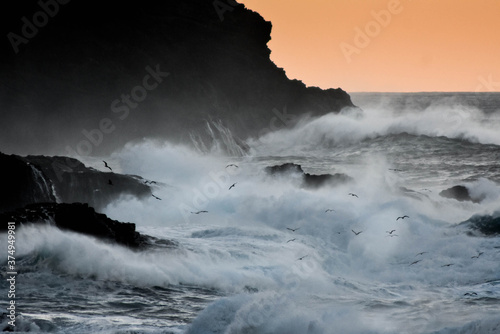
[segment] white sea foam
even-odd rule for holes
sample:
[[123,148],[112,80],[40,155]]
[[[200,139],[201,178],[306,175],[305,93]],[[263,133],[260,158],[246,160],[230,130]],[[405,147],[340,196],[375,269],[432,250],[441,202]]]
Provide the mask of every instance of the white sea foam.
[[449,105],[437,103],[429,106],[422,110],[416,110],[411,108],[403,110],[394,109],[387,105],[366,107],[362,112],[358,109],[346,109],[339,114],[330,113],[315,119],[301,122],[293,129],[282,129],[268,134],[249,143],[256,153],[267,152],[267,154],[276,154],[284,152],[288,154],[304,154],[311,150],[320,151],[324,148],[339,148],[343,145],[359,143],[364,140],[385,136],[407,133],[413,135],[423,135],[431,137],[437,137],[441,136],[485,144],[500,145],[500,133],[498,129],[500,125],[500,118],[495,114],[487,115],[475,107],[460,105]]
[[[16,247],[20,265],[34,266],[37,272],[76,277],[90,280],[121,282],[139,287],[185,285],[214,288],[225,294],[199,314],[187,331],[192,334],[199,333],[449,333],[457,332],[492,333],[499,325],[494,315],[499,312],[500,288],[498,238],[471,237],[464,226],[455,226],[475,214],[490,214],[498,210],[499,185],[486,177],[464,182],[472,197],[482,199],[481,203],[461,202],[439,196],[439,180],[458,174],[451,182],[463,181],[465,175],[435,156],[435,168],[430,174],[446,173],[429,179],[426,173],[412,173],[427,156],[407,158],[405,171],[397,172],[383,152],[368,152],[355,165],[351,161],[332,163],[327,156],[336,149],[344,150],[344,156],[356,155],[359,141],[403,132],[431,136],[446,136],[500,144],[498,133],[490,131],[495,121],[475,110],[453,106],[448,109],[453,117],[443,118],[448,113],[441,107],[433,106],[415,113],[405,110],[367,109],[361,114],[328,115],[300,123],[296,128],[269,133],[250,143],[252,149],[248,156],[235,158],[213,153],[208,155],[182,145],[146,141],[128,145],[111,157],[120,171],[156,181],[151,191],[162,200],[123,198],[103,210],[111,219],[134,222],[141,233],[177,241],[179,248],[135,251],[84,236],[47,227],[30,227],[19,231]],[[301,187],[300,176],[273,177],[264,172],[266,165],[300,161],[305,171],[344,172],[354,180],[342,185],[310,189]],[[472,152],[464,165],[476,166]],[[0,248],[7,249],[3,238]],[[201,209],[209,212],[193,214]],[[465,296],[468,291],[477,295]]]

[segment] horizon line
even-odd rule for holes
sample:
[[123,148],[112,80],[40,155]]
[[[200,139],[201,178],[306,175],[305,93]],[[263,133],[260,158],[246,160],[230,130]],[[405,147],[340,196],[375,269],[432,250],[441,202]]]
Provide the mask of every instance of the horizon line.
[[425,94],[433,93],[437,94],[442,93],[464,93],[477,94],[500,93],[500,91],[478,91],[480,92],[472,91],[345,91],[349,94],[371,93],[375,93],[394,94],[412,94],[427,93]]

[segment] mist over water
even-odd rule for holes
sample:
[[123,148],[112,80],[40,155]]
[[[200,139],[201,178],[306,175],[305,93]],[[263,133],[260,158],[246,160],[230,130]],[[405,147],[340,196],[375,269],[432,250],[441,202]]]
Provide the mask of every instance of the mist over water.
[[[217,256],[200,261],[197,265],[201,273],[205,267],[222,274],[222,289],[231,291],[230,296],[212,304],[196,319],[188,333],[232,331],[306,333],[329,333],[331,328],[347,333],[374,332],[401,332],[409,317],[414,319],[407,332],[430,332],[445,324],[472,326],[466,322],[480,319],[479,329],[499,325],[496,320],[490,323],[497,306],[488,311],[462,297],[471,289],[487,300],[498,300],[498,283],[499,274],[497,238],[472,238],[455,225],[476,213],[492,214],[496,211],[500,190],[496,173],[466,180],[472,195],[485,198],[480,204],[443,198],[437,194],[441,190],[464,181],[467,175],[481,164],[493,165],[498,154],[498,134],[492,130],[497,116],[469,106],[447,106],[444,110],[438,103],[423,110],[391,110],[380,108],[347,111],[301,122],[293,129],[276,131],[248,142],[250,149],[248,156],[233,158],[220,154],[201,154],[187,147],[169,145],[157,146],[147,143],[127,147],[115,155],[127,173],[138,172],[167,185],[158,189],[158,194],[169,203],[125,201],[108,207],[105,213],[118,219],[130,217],[141,227],[140,217],[135,218],[141,206],[148,212],[148,223],[157,226],[147,232],[168,230],[182,235],[181,243]],[[300,163],[307,173],[346,173],[356,180],[352,183],[333,188],[303,189],[294,175],[271,177],[263,171],[266,166],[287,162]],[[467,158],[456,162],[456,166],[447,166],[441,151],[457,158],[457,151],[465,149]],[[478,147],[493,153],[482,161],[475,159]],[[400,190],[403,186],[416,192],[409,196]],[[191,215],[191,211],[208,210],[206,215]],[[484,250],[480,260],[470,258]],[[410,216],[409,220],[395,220],[402,215]],[[235,162],[240,168],[224,166]],[[286,227],[301,228],[291,233]],[[393,229],[396,236],[392,238],[387,232]],[[360,198],[348,196],[350,192],[356,193]],[[442,318],[434,318],[433,313],[438,313]],[[336,211],[324,213],[328,207]],[[212,278],[206,274],[208,286]],[[351,230],[363,232],[356,236]]]
[[[188,145],[146,140],[129,144],[109,157],[122,173],[138,175],[156,182],[151,199],[123,198],[105,208],[104,213],[115,220],[134,222],[141,233],[178,242],[177,248],[135,252],[86,237],[49,228],[26,228],[19,237],[19,255],[26,267],[26,290],[30,280],[37,279],[47,286],[54,276],[62,278],[56,285],[79,291],[85,286],[113,284],[115,289],[124,292],[138,288],[146,306],[133,306],[138,315],[123,319],[120,328],[150,332],[199,333],[385,333],[494,333],[499,326],[500,292],[499,237],[471,237],[464,226],[456,226],[476,213],[499,216],[500,172],[496,167],[500,154],[499,113],[468,103],[457,103],[446,96],[435,103],[400,107],[402,101],[373,101],[359,109],[300,121],[295,128],[278,130],[247,141],[250,150],[244,155],[230,156],[216,149],[200,150]],[[287,162],[299,163],[308,174],[343,173],[352,177],[354,181],[342,185],[305,188],[296,174],[269,176],[264,167]],[[45,317],[56,329],[81,328],[77,323],[85,323],[96,332],[112,332],[115,327],[104,319],[91,323],[84,319],[73,319],[61,310],[63,322],[53,315]],[[478,203],[439,197],[439,191],[458,184],[465,184],[473,197],[483,199]],[[145,319],[155,319],[146,326],[128,325]],[[32,308],[28,314],[33,320],[43,316]],[[99,299],[98,310],[110,306]],[[126,297],[116,296],[116,303],[125,303]],[[162,308],[150,310],[155,303],[160,303]]]

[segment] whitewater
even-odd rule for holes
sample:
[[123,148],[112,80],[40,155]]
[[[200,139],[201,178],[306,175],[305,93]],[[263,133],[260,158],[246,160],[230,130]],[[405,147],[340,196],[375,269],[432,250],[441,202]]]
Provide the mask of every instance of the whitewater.
[[[25,227],[16,234],[18,311],[17,331],[31,332],[74,333],[280,333],[287,334],[352,333],[500,333],[500,236],[471,235],[467,225],[458,225],[474,215],[500,216],[500,93],[419,93],[407,94],[359,93],[351,95],[357,107],[315,118],[305,116],[291,128],[282,127],[246,141],[247,148],[235,147],[229,151],[244,154],[227,154],[219,148],[238,145],[224,128],[225,142],[210,149],[153,140],[130,143],[107,159],[121,172],[157,181],[152,192],[162,200],[124,197],[102,210],[111,219],[136,223],[138,232],[175,242],[176,247],[135,251],[75,233],[61,231],[50,226]],[[351,182],[314,188],[304,187],[298,174],[269,175],[264,168],[293,162],[311,174],[344,174],[352,178]],[[442,190],[458,185],[466,185],[471,196],[481,201],[459,201],[438,195]],[[103,157],[88,158],[84,163],[97,169]],[[2,235],[0,249],[7,249],[7,237]],[[7,281],[2,278],[1,291],[7,290]]]

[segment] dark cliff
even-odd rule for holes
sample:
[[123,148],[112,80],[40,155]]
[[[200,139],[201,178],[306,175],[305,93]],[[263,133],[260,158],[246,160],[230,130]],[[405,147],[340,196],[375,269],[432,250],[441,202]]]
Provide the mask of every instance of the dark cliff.
[[6,232],[8,229],[8,222],[14,222],[17,229],[24,225],[42,225],[46,224],[58,227],[60,229],[80,233],[133,248],[143,248],[149,246],[154,246],[164,248],[175,247],[177,244],[173,241],[160,239],[142,234],[136,231],[136,226],[132,223],[125,223],[110,219],[106,215],[95,212],[93,208],[81,203],[62,204],[50,203],[29,204],[25,208],[6,213],[0,213],[0,232]]
[[55,202],[55,198],[50,181],[45,178],[42,172],[38,167],[28,163],[18,156],[12,155],[7,155],[0,153],[0,164],[2,167],[3,176],[2,181],[2,187],[0,191],[0,212],[22,207],[30,203],[49,202]]
[[150,197],[152,193],[150,187],[146,185],[140,177],[118,174],[110,172],[103,172],[87,167],[76,159],[61,157],[30,156],[24,157],[12,155],[7,155],[0,153],[0,161],[4,175],[2,184],[4,185],[0,191],[0,212],[21,208],[28,204],[36,203],[53,202],[71,203],[76,202],[86,203],[99,210],[122,196],[134,196],[138,198]]
[[[0,97],[3,102],[0,117],[0,150],[21,153],[68,154],[75,151],[80,155],[105,154],[131,140],[146,138],[162,138],[175,141],[197,141],[199,145],[210,146],[213,139],[242,145],[241,140],[276,128],[289,126],[303,114],[320,115],[352,105],[350,98],[342,89],[321,90],[287,78],[285,72],[269,60],[270,51],[266,44],[270,39],[271,25],[258,14],[230,0],[179,0],[129,2],[67,1],[45,1],[54,5],[46,10],[36,0],[11,3],[3,21],[5,29],[3,43],[3,58],[0,64]],[[211,126],[212,134],[206,127]]]
[[316,175],[304,172],[302,166],[294,163],[284,163],[286,164],[265,167],[265,171],[270,175],[275,176],[284,175],[292,178],[297,177],[301,179],[301,186],[307,188],[318,188],[327,185],[334,186],[344,184],[353,181],[352,177],[342,173],[330,174],[324,174]]

